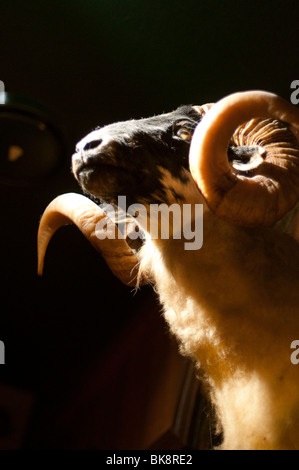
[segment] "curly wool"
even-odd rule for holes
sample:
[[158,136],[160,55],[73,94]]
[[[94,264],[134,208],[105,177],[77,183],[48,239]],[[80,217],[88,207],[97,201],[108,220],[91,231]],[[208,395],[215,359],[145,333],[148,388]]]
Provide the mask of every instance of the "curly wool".
[[141,269],[148,271],[153,278],[163,307],[164,316],[172,332],[178,339],[183,353],[193,358],[204,372],[211,398],[224,434],[223,449],[299,449],[299,408],[298,397],[299,369],[290,362],[290,344],[299,327],[299,319],[296,315],[299,302],[299,283],[293,280],[299,278],[299,248],[297,243],[287,235],[268,229],[244,229],[227,224],[210,214],[205,214],[204,243],[202,249],[196,252],[184,251],[183,240],[152,240],[148,238],[141,252]]

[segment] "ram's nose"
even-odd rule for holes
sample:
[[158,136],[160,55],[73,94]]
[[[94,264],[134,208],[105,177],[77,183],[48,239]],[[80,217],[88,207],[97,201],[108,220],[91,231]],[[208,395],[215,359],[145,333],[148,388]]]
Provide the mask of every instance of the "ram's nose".
[[90,165],[99,164],[114,164],[115,157],[117,149],[117,144],[114,139],[109,136],[99,136],[98,132],[94,131],[88,135],[77,144],[76,148],[76,152],[73,156],[73,165],[78,165],[79,163],[86,166]]
[[96,149],[101,146],[102,142],[103,144],[103,139],[93,139],[85,143],[84,148],[83,146],[83,151],[87,151],[91,150]]
[[100,136],[99,131],[98,132],[97,130],[90,133],[79,142],[76,147],[76,152],[79,153],[83,154],[96,153],[100,153],[103,148],[106,148],[112,145],[113,141],[110,136]]
[[116,165],[117,144],[116,144],[115,140],[108,135],[99,135],[99,131],[93,131],[85,137],[77,144],[75,152],[72,157],[72,170],[76,178],[78,179],[80,175],[92,169],[99,168],[103,165],[107,165],[112,166]]

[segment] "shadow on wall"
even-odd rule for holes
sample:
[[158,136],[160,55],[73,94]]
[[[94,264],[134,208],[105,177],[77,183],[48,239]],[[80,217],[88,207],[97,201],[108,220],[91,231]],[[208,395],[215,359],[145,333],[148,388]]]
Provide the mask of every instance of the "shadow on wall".
[[71,178],[67,156],[69,150],[65,137],[46,110],[20,97],[6,95],[6,102],[0,106],[1,145],[0,177],[1,231],[1,259],[2,269],[0,330],[2,343],[5,347],[5,364],[0,369],[2,386],[0,396],[0,444],[4,448],[20,448],[22,433],[28,430],[29,417],[37,420],[39,441],[46,431],[45,426],[50,420],[43,421],[40,417],[49,409],[54,416],[66,396],[73,388],[83,371],[92,364],[135,311],[146,298],[145,292],[134,295],[113,276],[100,256],[93,249],[74,226],[63,227],[50,245],[43,278],[37,278],[36,238],[39,219],[52,194],[80,190]]

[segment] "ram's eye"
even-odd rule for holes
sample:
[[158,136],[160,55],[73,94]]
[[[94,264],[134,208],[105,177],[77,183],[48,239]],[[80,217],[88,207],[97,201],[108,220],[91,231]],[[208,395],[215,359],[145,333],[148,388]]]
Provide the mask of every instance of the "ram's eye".
[[192,122],[193,121],[185,120],[179,120],[174,124],[173,129],[173,137],[177,138],[178,139],[183,140],[187,142],[190,142],[193,134],[194,126]]
[[192,137],[192,133],[191,129],[185,128],[181,128],[177,130],[176,135],[181,139],[186,141],[190,141]]

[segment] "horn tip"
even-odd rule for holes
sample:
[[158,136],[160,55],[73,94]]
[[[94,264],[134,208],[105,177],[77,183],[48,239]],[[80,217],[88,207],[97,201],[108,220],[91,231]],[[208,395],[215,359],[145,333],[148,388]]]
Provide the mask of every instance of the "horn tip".
[[37,272],[38,276],[41,277],[43,276],[43,271],[44,269],[43,262],[40,261],[40,260],[38,261]]

